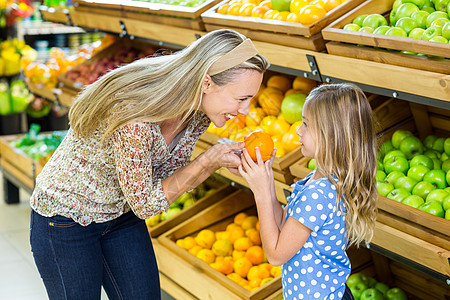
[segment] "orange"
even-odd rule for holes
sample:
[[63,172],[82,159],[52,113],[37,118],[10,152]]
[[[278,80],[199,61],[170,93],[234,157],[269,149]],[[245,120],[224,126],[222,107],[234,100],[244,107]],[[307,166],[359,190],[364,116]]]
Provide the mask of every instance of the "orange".
[[252,266],[253,266],[251,262],[245,257],[244,257],[237,259],[234,263],[234,269],[235,273],[236,273],[242,277],[247,277],[247,274]]
[[274,143],[274,144],[278,142],[281,142],[282,138],[282,135],[274,135],[273,137],[272,135],[272,139]]
[[302,121],[296,121],[298,122],[294,122],[291,126],[289,132],[295,134],[297,134],[297,132],[300,127],[302,123]]
[[264,259],[264,252],[262,248],[262,247],[256,245],[248,248],[245,255],[253,265],[258,265],[262,263]]
[[278,120],[274,120],[268,128],[269,132],[268,133],[273,136],[278,135],[283,135],[288,132],[290,128],[290,124],[286,121],[285,120],[277,119]]
[[256,287],[260,287],[261,283],[261,279],[260,278],[256,278],[252,280],[249,280],[249,285],[251,288]]
[[237,227],[239,227],[241,226],[234,223],[231,223],[227,225],[226,230],[228,232],[232,232],[233,229]]
[[[296,13],[291,13],[287,16],[286,20],[287,22],[298,23],[299,19],[298,14]],[[286,97],[286,94],[285,95]]]
[[238,16],[241,8],[242,6],[242,4],[240,3],[233,3],[235,4],[231,4],[228,9],[227,12],[228,15],[233,15]]
[[213,263],[215,259],[215,256],[213,252],[209,249],[201,249],[197,254],[196,256],[202,260],[209,264]]
[[230,120],[228,120],[223,127],[219,128],[216,133],[217,134],[222,137],[224,137],[228,138],[230,134],[234,131],[236,131],[241,128],[239,126],[239,125],[237,122],[233,121],[234,119]]
[[[270,136],[270,135],[262,131],[255,131],[250,134],[244,141],[245,143],[245,147],[249,154],[251,158],[255,161],[257,161],[256,152],[255,147],[259,147],[260,153],[263,160],[264,161],[268,160],[271,156],[274,149],[274,145],[273,141]],[[250,228],[245,228],[248,229]]]
[[306,0],[292,0],[290,4],[290,12],[297,13],[299,12],[301,8],[309,4],[310,3]]
[[196,256],[197,256],[198,252],[203,249],[203,248],[197,245],[198,246],[195,246],[188,251],[191,255]]
[[304,25],[309,25],[321,19],[326,14],[326,10],[319,6],[311,5],[306,5],[300,10],[299,15],[299,22]]
[[[266,6],[257,5],[252,11],[251,15],[252,17],[256,17],[263,18],[264,14],[271,8],[269,8]],[[256,99],[256,96],[255,97]]]
[[215,255],[220,256],[229,256],[232,254],[233,248],[233,244],[228,240],[216,240],[212,246],[212,250]]
[[250,248],[253,244],[249,238],[247,237],[241,237],[237,239],[236,240],[234,243],[234,249],[238,251],[245,251]]
[[251,3],[246,3],[242,5],[239,12],[239,16],[251,16],[253,10],[256,6],[255,4]]
[[197,244],[194,238],[189,236],[185,238],[184,239],[183,241],[184,245],[184,249],[189,250],[195,246],[197,245]]
[[293,89],[298,90],[302,93],[309,94],[309,93],[313,88],[317,86],[317,82],[314,80],[303,77],[297,76],[294,80],[292,85]]
[[244,212],[242,212],[235,215],[234,219],[234,223],[240,225],[242,225],[243,222],[246,217],[247,219],[248,215]]
[[327,12],[330,11],[340,5],[343,2],[340,0],[324,0],[324,5],[323,7]]
[[270,272],[270,273],[272,277],[276,277],[281,275],[281,267],[279,266],[273,266]]
[[273,15],[272,19],[275,20],[282,21],[286,21],[287,17],[290,13],[291,12],[286,11],[283,11],[279,12],[277,14]]
[[230,6],[229,4],[224,4],[222,5],[217,9],[217,13],[223,14],[227,14],[228,12],[228,10]]
[[258,222],[258,218],[255,216],[247,216],[243,221],[241,225],[244,230],[249,230],[247,229],[255,228],[256,223]]
[[245,137],[250,134],[253,130],[251,128],[247,127],[243,128],[231,133],[229,137],[229,139],[230,139],[237,142],[242,141],[244,141]]
[[261,286],[262,286],[273,279],[272,277],[268,277],[263,279],[262,278],[260,285]]
[[227,277],[228,278],[237,283],[238,283],[243,279],[239,274],[235,273],[230,273],[232,274],[228,274]]
[[202,230],[201,230],[195,238],[196,243],[203,248],[211,249],[212,246],[216,239],[214,232],[210,230],[206,229]]
[[247,276],[248,280],[252,280],[258,278],[262,280],[266,278],[270,277],[270,273],[268,269],[263,265],[257,265],[259,266],[254,266],[248,271],[248,275]]
[[288,77],[281,75],[274,75],[270,77],[267,82],[267,87],[272,87],[282,91],[284,93],[291,88],[292,85],[291,82]]
[[223,258],[223,256],[221,259],[217,258],[215,259],[217,260],[209,265],[218,271],[226,275],[231,274],[234,270],[232,257],[227,257]]
[[216,240],[229,240],[231,236],[231,232],[225,231],[219,231],[215,233],[216,236]]
[[259,5],[260,1],[258,0],[243,0],[240,2],[244,4],[249,3],[256,5],[254,6]]
[[230,230],[230,236],[229,240],[233,243],[239,238],[240,238],[246,235],[243,229],[239,226],[236,227]]
[[261,241],[260,232],[254,228],[251,228],[247,230],[246,229],[245,233],[247,237],[251,240],[254,245],[261,245],[262,242]]
[[276,142],[274,142],[274,148],[278,150],[277,151],[275,155],[275,157],[282,157],[287,153],[282,142],[280,141]]
[[255,225],[255,229],[259,232],[260,231],[260,227],[259,220]]
[[288,153],[300,146],[300,137],[296,134],[289,131],[283,135],[282,142],[283,146],[287,153]]
[[239,259],[240,258],[245,257],[246,252],[244,251],[233,250],[232,255],[232,256],[235,261]]
[[176,240],[176,245],[184,249],[185,249],[184,245],[184,241],[183,239],[180,239]]
[[302,93],[302,91],[298,90],[296,90],[292,88],[285,92],[284,96],[286,97],[291,94],[298,93]]
[[219,130],[220,129],[213,124],[215,123],[211,123],[207,129],[208,132],[215,134],[217,134],[217,133]]
[[322,8],[326,7],[325,6],[324,0],[314,0],[309,3],[311,5],[317,6]]
[[263,19],[272,19],[274,18],[272,17],[280,11],[276,10],[271,9],[269,10],[264,14]]
[[262,120],[266,115],[263,109],[259,107],[250,107],[249,110],[249,112],[246,119],[246,125],[249,126],[256,126],[260,124]]
[[284,93],[281,91],[272,87],[266,87],[262,92],[259,98],[258,97],[258,101],[263,110],[267,115],[271,115],[275,116],[279,114],[281,110],[281,104],[284,98]]
[[260,1],[262,2],[258,5],[269,7],[267,8],[272,9],[271,0],[263,0],[265,1]]

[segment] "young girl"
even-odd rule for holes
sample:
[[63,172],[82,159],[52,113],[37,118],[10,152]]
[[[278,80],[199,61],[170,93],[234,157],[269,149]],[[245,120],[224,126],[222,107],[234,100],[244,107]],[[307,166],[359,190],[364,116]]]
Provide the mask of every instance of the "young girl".
[[284,299],[353,299],[350,291],[345,283],[351,271],[351,265],[345,250],[350,244],[358,245],[371,240],[376,216],[376,204],[377,194],[375,177],[376,171],[376,141],[371,107],[362,91],[354,85],[346,84],[332,84],[321,86],[313,90],[307,98],[303,110],[303,122],[297,133],[300,137],[302,155],[316,159],[316,169],[296,184],[285,210],[281,208],[275,194],[272,167],[275,150],[271,159],[264,163],[257,148],[257,162],[253,161],[244,148],[240,173],[247,181],[254,194],[258,212],[263,246],[269,262],[273,265],[282,265],[282,282]]

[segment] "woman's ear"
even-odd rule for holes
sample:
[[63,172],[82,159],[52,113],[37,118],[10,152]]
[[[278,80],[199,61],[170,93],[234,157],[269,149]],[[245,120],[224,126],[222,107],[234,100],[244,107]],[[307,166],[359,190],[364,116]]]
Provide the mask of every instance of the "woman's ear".
[[211,86],[213,83],[213,82],[210,75],[208,74],[206,74],[206,75],[203,82],[202,87],[202,92],[204,93],[208,93],[210,91],[211,87]]

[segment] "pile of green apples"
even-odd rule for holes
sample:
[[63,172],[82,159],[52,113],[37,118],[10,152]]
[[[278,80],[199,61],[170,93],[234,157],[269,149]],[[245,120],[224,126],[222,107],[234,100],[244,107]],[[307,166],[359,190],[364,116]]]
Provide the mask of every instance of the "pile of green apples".
[[377,186],[379,195],[389,198],[437,216],[450,220],[450,137],[438,137],[434,135],[429,135],[422,141],[411,132],[406,130],[398,130],[393,133],[391,140],[384,141],[377,154],[377,176],[376,174]]
[[392,36],[406,37],[433,42],[449,43],[450,37],[450,0],[395,0],[389,16],[389,20],[380,14],[361,15],[353,19],[352,23],[346,25],[342,28],[345,30],[359,31]]
[[373,277],[367,276],[361,273],[354,273],[349,276],[346,282],[351,291],[353,296],[355,300],[408,300],[406,293],[401,289],[397,287],[391,288],[387,285],[385,283],[379,282]]

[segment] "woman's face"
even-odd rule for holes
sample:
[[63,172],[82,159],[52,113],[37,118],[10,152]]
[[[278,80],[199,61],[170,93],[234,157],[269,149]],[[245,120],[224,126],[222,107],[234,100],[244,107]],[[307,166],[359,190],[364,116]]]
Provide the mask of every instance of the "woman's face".
[[199,109],[204,112],[217,127],[221,127],[225,125],[226,121],[235,117],[239,114],[247,115],[249,111],[249,104],[254,95],[256,95],[262,82],[263,74],[255,70],[244,70],[238,74],[231,83],[219,86],[212,81],[208,74],[203,87],[203,95],[202,102]]
[[309,115],[307,109],[306,105],[303,110],[302,123],[296,133],[300,136],[301,150],[302,154],[306,157],[311,158],[315,158],[316,145],[313,136],[313,132],[311,127]]

